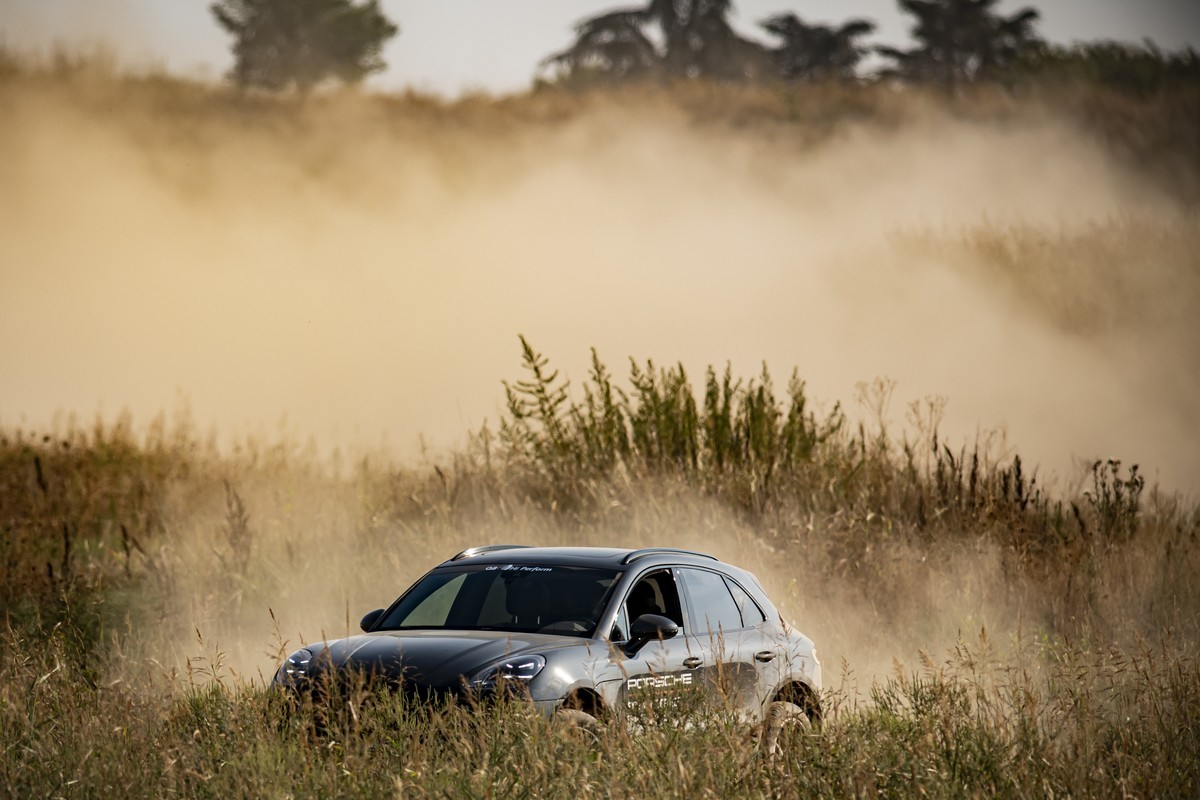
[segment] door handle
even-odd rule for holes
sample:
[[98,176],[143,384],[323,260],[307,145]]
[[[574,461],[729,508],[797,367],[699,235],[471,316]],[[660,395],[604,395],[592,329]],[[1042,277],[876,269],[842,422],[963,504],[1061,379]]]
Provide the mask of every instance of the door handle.
[[769,662],[776,657],[776,653],[771,651],[764,650],[755,654],[755,660],[764,663]]
[[683,662],[683,666],[689,669],[693,669],[699,667],[703,663],[703,659],[699,657],[693,656],[686,658]]

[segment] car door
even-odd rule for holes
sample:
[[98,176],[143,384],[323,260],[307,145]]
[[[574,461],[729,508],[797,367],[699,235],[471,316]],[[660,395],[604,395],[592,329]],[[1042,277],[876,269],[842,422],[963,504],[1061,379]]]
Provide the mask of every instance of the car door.
[[680,569],[689,622],[687,637],[690,643],[689,649],[703,660],[702,669],[705,693],[719,706],[755,720],[759,716],[761,707],[758,671],[754,656],[762,647],[760,631],[747,625],[727,578],[718,571],[689,567]]
[[782,673],[787,667],[789,655],[787,642],[768,632],[767,617],[763,610],[743,587],[726,574],[725,581],[741,613],[743,628],[740,638],[742,649],[752,654],[755,683],[753,690],[756,706],[752,711],[756,717],[764,708],[774,691],[780,685]]
[[623,679],[619,701],[632,718],[646,721],[664,714],[679,715],[698,702],[703,688],[701,668],[704,660],[694,651],[695,643],[687,637],[684,612],[674,571],[665,567],[649,571],[634,582],[622,603],[610,637],[615,646],[621,647],[627,644],[631,622],[642,614],[651,613],[666,617],[679,625],[680,632],[673,638],[649,641],[632,654],[626,654],[618,660]]

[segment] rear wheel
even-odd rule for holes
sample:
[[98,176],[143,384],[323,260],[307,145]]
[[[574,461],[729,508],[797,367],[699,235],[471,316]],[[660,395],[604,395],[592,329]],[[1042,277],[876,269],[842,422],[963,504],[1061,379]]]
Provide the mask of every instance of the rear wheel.
[[804,707],[793,702],[782,700],[773,702],[769,705],[763,722],[761,745],[763,754],[772,759],[777,758],[782,753],[789,750],[797,737],[810,733],[813,729],[813,723]]

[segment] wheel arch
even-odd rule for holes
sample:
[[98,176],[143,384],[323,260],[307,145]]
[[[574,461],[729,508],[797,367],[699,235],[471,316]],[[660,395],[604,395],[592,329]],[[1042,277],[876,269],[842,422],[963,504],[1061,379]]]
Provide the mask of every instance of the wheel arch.
[[566,695],[562,703],[561,708],[583,711],[598,719],[606,717],[609,713],[608,707],[599,693],[594,687],[582,685],[571,688]]
[[810,685],[801,680],[793,679],[780,686],[771,698],[770,702],[788,702],[793,703],[803,709],[814,726],[821,724],[823,713],[819,695]]

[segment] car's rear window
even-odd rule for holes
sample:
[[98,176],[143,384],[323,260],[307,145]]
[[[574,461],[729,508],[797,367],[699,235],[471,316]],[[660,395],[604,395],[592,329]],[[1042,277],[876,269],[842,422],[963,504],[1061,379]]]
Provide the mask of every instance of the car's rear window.
[[385,615],[374,630],[432,629],[537,632],[586,637],[592,636],[620,572],[612,570],[552,565],[488,564],[449,567],[432,572],[411,588]]

